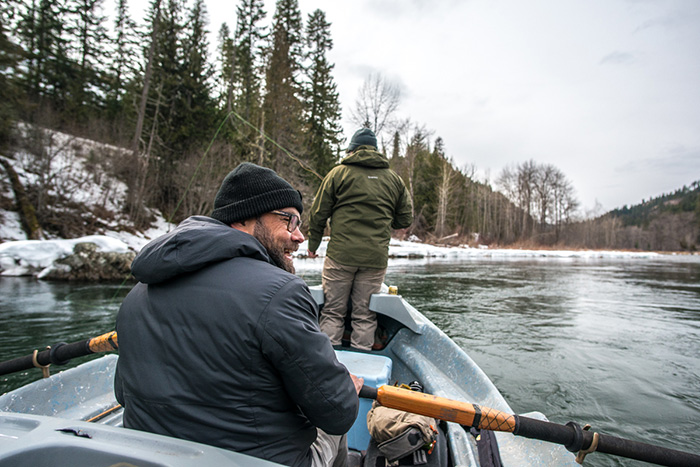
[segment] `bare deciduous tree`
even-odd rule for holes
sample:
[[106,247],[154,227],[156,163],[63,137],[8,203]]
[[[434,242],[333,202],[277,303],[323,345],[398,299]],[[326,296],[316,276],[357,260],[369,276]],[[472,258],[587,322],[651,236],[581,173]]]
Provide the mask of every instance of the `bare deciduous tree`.
[[[508,199],[518,207],[522,215],[520,219],[520,227],[527,238],[533,234],[546,234],[554,227],[553,241],[559,241],[563,223],[568,223],[578,207],[578,202],[575,197],[573,187],[560,170],[551,164],[538,164],[531,159],[514,167],[508,166],[503,169],[497,180],[497,184]],[[538,231],[533,233],[533,215],[537,216]]]
[[384,76],[379,73],[372,73],[365,80],[359,91],[358,97],[355,102],[355,107],[351,111],[351,120],[359,126],[371,128],[378,137],[391,120],[399,105],[401,97],[401,90],[399,85],[389,82]]

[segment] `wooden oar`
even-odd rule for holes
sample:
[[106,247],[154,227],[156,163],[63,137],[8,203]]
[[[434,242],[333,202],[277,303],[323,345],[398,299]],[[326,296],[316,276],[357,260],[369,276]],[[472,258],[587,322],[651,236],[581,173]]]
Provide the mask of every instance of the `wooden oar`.
[[431,417],[441,420],[458,423],[464,426],[494,431],[509,432],[519,436],[560,444],[570,451],[579,454],[577,459],[581,464],[586,454],[595,451],[666,466],[700,466],[700,456],[680,451],[593,432],[583,429],[574,422],[562,425],[507,413],[494,409],[473,404],[449,399],[392,386],[385,385],[378,388],[363,386],[359,397],[375,399],[382,405],[387,407]]
[[53,346],[42,351],[35,351],[31,354],[23,357],[20,357],[0,363],[0,375],[3,375],[19,371],[23,371],[35,367],[41,368],[44,372],[44,376],[48,376],[48,366],[51,364],[62,365],[67,363],[73,358],[85,356],[95,353],[111,351],[118,349],[117,334],[114,330],[99,336],[81,341],[68,344],[66,343],[60,343]]
[[[568,450],[579,454],[577,460],[582,461],[586,454],[596,451],[665,466],[700,466],[700,456],[680,451],[593,432],[583,429],[576,422],[570,422],[566,425],[543,421],[500,411],[495,409],[386,385],[376,388],[364,385],[359,397],[375,399],[384,406],[460,424],[464,426],[494,431],[509,432],[515,435],[563,445]],[[46,370],[50,364],[62,365],[74,358],[118,349],[117,333],[112,331],[99,336],[70,344],[60,343],[49,349],[0,363],[0,376],[37,367]]]

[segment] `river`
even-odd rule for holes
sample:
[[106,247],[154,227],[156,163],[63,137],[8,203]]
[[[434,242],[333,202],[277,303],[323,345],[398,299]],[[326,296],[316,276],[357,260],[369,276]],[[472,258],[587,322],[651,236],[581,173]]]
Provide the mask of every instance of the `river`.
[[[588,423],[602,433],[700,453],[700,355],[700,256],[665,256],[657,259],[497,258],[480,257],[461,261],[404,260],[391,263],[385,283],[399,287],[399,293],[462,346],[492,379],[516,413],[543,412],[553,421]],[[112,330],[119,304],[131,285],[109,285],[46,283],[23,278],[0,278],[0,360],[28,354],[31,350],[61,341],[72,342]],[[19,374],[0,377],[0,394],[40,377],[38,369]],[[649,465],[594,453],[585,460],[588,466],[626,466]],[[300,275],[312,285],[320,282],[319,270],[301,270]]]

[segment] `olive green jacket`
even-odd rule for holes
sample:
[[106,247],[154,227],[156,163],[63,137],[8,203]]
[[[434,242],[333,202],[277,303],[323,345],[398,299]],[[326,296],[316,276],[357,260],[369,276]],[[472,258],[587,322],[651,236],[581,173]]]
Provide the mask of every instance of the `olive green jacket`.
[[326,254],[334,260],[346,266],[382,268],[387,266],[391,229],[407,228],[413,220],[411,198],[401,177],[390,169],[388,160],[380,153],[367,146],[361,146],[346,157],[326,175],[317,193],[310,211],[309,251],[315,252],[320,244],[327,220],[330,219],[331,238]]

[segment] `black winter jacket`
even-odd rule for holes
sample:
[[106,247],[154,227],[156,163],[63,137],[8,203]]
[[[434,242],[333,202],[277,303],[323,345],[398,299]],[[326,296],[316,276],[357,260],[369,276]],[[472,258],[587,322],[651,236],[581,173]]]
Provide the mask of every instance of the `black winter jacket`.
[[149,243],[134,260],[131,271],[139,281],[125,299],[118,313],[116,327],[120,346],[115,385],[116,398],[124,407],[124,423],[126,427],[182,438],[221,447],[292,466],[309,466],[311,461],[309,447],[316,438],[316,426],[331,434],[343,434],[349,430],[357,415],[359,403],[352,381],[345,367],[338,362],[329,340],[318,327],[318,309],[304,281],[274,265],[264,248],[254,237],[208,217],[196,216],[184,221],[173,231]]

